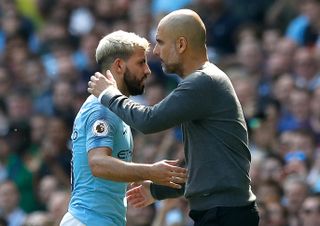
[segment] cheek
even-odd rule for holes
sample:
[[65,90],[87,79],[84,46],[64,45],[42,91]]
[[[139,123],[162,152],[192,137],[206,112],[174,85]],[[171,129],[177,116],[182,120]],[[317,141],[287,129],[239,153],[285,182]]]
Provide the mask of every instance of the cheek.
[[167,59],[169,59],[169,61],[173,62],[177,62],[178,60],[178,54],[177,54],[175,49],[174,48],[173,46],[172,48],[170,48],[167,55]]

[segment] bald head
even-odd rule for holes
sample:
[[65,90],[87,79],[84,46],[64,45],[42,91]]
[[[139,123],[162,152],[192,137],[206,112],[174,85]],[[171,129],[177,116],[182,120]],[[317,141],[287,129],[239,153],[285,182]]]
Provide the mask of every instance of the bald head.
[[195,12],[191,10],[187,9],[182,9],[174,11],[167,15],[161,20],[159,24],[159,28],[161,27],[165,32],[171,36],[171,38],[175,39],[182,36],[186,38],[191,48],[205,47],[206,39],[206,31],[205,26],[199,15]]

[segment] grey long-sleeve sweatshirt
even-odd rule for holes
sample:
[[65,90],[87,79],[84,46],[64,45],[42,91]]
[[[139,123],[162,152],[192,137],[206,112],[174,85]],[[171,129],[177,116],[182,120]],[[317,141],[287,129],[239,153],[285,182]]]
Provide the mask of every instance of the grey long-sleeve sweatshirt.
[[251,158],[248,146],[248,135],[242,109],[229,78],[218,68],[214,64],[207,62],[202,67],[186,77],[165,99],[153,106],[146,106],[138,104],[129,99],[114,88],[108,88],[101,98],[101,103],[108,107],[129,125],[144,133],[154,133],[181,124],[182,128],[186,162],[189,174],[188,180],[186,184],[185,196],[188,200],[192,210],[203,210],[219,206],[244,206],[257,199],[251,190],[249,172]]

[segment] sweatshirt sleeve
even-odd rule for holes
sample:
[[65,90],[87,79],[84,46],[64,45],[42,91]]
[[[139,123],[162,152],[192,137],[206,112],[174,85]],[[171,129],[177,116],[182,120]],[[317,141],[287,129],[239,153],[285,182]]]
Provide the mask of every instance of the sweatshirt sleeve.
[[154,199],[159,200],[161,200],[171,198],[175,198],[179,197],[183,195],[185,190],[185,185],[184,183],[180,189],[176,189],[161,185],[156,185],[158,184],[151,183],[150,188],[151,195],[152,195]]
[[144,133],[154,133],[179,125],[183,122],[199,119],[205,117],[208,109],[205,105],[208,101],[202,101],[206,96],[206,92],[208,92],[210,83],[208,76],[200,76],[193,76],[182,81],[175,90],[170,93],[167,97],[157,104],[153,106],[145,106],[134,102],[124,95],[122,95],[120,91],[112,87],[108,88],[101,98],[100,102],[116,114],[130,126]]

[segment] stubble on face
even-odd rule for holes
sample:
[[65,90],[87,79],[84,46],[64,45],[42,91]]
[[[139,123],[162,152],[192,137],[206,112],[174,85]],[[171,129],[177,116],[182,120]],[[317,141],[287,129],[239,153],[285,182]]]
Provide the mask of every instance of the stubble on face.
[[165,60],[162,59],[162,70],[166,73],[173,74],[171,73],[179,74],[181,66],[180,62],[179,61],[179,57],[176,51],[174,46],[172,46],[168,55],[167,55]]
[[144,89],[144,81],[146,77],[145,75],[141,80],[138,80],[137,77],[130,71],[128,67],[126,67],[126,70],[124,74],[124,82],[130,95],[134,96],[136,95],[140,95],[143,93]]

